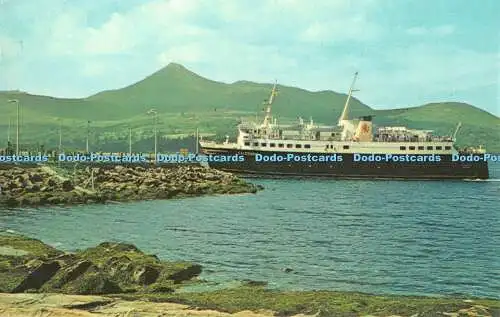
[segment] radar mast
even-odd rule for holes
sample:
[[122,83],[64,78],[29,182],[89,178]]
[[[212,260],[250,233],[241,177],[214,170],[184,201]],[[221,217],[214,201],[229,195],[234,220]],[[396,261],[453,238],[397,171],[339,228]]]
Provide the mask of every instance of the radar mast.
[[271,121],[272,124],[271,109],[271,107],[274,100],[274,98],[277,94],[277,81],[275,81],[269,98],[268,101],[265,102],[267,106],[266,108],[266,112],[264,120],[263,125],[267,127]]

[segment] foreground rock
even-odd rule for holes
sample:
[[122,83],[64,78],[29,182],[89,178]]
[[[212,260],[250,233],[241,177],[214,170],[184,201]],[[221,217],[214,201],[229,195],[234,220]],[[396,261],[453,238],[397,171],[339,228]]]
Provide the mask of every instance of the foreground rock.
[[[338,309],[330,310],[318,310],[314,313],[294,313],[290,311],[274,311],[266,309],[242,310],[235,312],[223,312],[212,309],[182,304],[166,302],[154,302],[143,300],[125,300],[117,298],[93,296],[51,294],[0,294],[0,316],[11,317],[41,316],[60,317],[117,317],[121,316],[148,317],[170,316],[185,317],[264,317],[279,316],[302,317],[334,317],[338,316],[359,317],[473,317],[498,317],[497,311],[480,304],[462,302],[466,308],[444,307],[440,308],[438,304],[424,308],[416,313],[398,314],[380,312],[376,313],[363,313],[355,312],[356,300],[354,295],[351,303],[347,303],[347,307],[342,307],[344,300],[337,300],[337,304],[333,303],[333,307],[338,306]],[[216,300],[207,299],[206,305],[216,305]],[[291,303],[289,307],[293,308],[299,306]],[[381,306],[378,310],[385,310]],[[329,304],[324,303],[325,308]],[[402,296],[401,301],[405,301]]]
[[213,310],[206,310],[194,309],[187,305],[171,303],[153,303],[146,301],[127,301],[111,298],[96,296],[68,295],[52,294],[48,295],[40,294],[0,294],[0,316],[11,317],[41,316],[60,317],[116,317],[121,316],[148,317],[167,316],[198,317],[224,317],[228,316],[243,317],[268,317],[273,316],[273,312],[267,312],[257,313],[249,311],[242,311],[234,314],[221,312]]
[[86,167],[68,170],[60,169],[56,172],[48,166],[0,166],[0,205],[12,207],[63,204],[94,203],[101,203],[109,201],[130,201],[152,199],[167,199],[171,198],[212,194],[256,193],[261,187],[246,182],[231,174],[199,166],[186,165],[140,166],[116,166]]
[[131,244],[105,242],[95,247],[73,253],[65,253],[48,246],[38,240],[16,235],[2,235],[0,239],[0,292],[8,293],[39,292],[77,294],[107,294],[130,293],[166,293],[173,292],[182,282],[193,281],[201,272],[201,266],[187,262],[170,262],[160,261],[155,255],[147,255]]

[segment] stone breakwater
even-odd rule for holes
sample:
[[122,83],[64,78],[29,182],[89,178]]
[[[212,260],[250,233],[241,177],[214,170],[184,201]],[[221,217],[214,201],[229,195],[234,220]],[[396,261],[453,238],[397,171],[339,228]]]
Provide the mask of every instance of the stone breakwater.
[[9,207],[88,203],[101,203],[111,201],[130,201],[154,199],[167,199],[180,197],[219,194],[256,193],[261,187],[246,182],[231,174],[199,166],[188,165],[144,166],[133,166],[113,165],[96,167],[86,166],[79,168],[65,169],[46,166],[26,166],[13,165],[0,167],[0,204]]

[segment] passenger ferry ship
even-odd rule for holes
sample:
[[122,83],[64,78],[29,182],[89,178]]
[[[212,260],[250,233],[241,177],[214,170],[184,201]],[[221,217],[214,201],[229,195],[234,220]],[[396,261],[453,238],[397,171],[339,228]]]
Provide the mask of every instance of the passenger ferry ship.
[[[315,125],[312,119],[307,124],[301,117],[296,125],[281,125],[271,116],[271,108],[277,92],[276,83],[266,104],[265,116],[262,122],[243,122],[238,125],[238,136],[236,142],[230,142],[228,136],[223,143],[200,140],[201,152],[207,155],[243,155],[244,162],[209,162],[210,167],[230,172],[246,174],[285,176],[317,176],[347,178],[390,178],[413,179],[487,179],[489,175],[487,161],[471,162],[453,161],[452,155],[482,154],[486,151],[482,147],[458,151],[454,145],[456,135],[460,127],[460,122],[453,136],[434,136],[430,130],[416,130],[401,126],[389,127],[379,127],[373,134],[372,116],[365,116],[350,121],[347,116],[350,103],[358,73],[356,73],[353,80],[341,115],[336,126]],[[310,160],[302,161],[258,161],[258,157],[287,156],[291,154],[299,156],[333,157],[342,158],[338,161],[314,162]],[[358,161],[361,156],[368,157],[372,154],[371,158],[404,157],[417,157],[420,161],[383,160],[379,161]]]

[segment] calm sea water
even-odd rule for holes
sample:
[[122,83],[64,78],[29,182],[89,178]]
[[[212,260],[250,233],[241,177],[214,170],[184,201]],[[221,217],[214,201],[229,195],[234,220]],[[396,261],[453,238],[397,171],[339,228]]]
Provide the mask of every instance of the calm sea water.
[[[500,298],[500,164],[493,164],[492,179],[488,181],[379,181],[317,180],[250,180],[265,186],[266,190],[254,195],[204,197],[165,201],[153,201],[115,205],[95,205],[66,208],[53,208],[14,210],[0,210],[0,230],[12,230],[38,238],[61,249],[71,250],[93,246],[103,241],[123,241],[135,244],[146,252],[156,254],[164,259],[179,259],[197,262],[204,266],[203,278],[224,284],[239,279],[266,280],[271,288],[302,290],[307,289],[346,290],[379,293],[432,295],[459,294]],[[294,271],[286,274],[282,268],[290,268]]]

